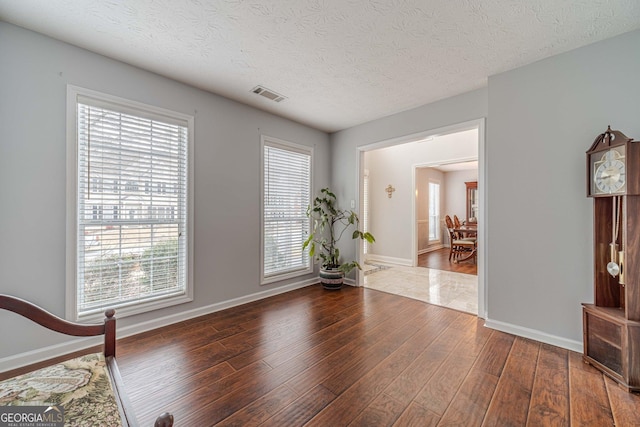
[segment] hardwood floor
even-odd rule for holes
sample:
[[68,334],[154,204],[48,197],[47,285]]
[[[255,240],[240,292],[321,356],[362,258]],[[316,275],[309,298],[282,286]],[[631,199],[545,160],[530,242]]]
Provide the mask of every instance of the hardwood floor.
[[444,248],[437,250],[418,255],[418,266],[422,267],[468,274],[477,275],[477,264],[470,260],[465,261],[458,263],[454,263],[448,259],[449,255],[449,248]]
[[118,363],[131,400],[141,425],[151,425],[158,414],[167,410],[175,414],[177,426],[255,426],[451,426],[639,426],[640,396],[625,392],[592,367],[583,363],[580,354],[485,328],[475,316],[378,291],[348,286],[340,291],[326,291],[315,285],[118,341]]

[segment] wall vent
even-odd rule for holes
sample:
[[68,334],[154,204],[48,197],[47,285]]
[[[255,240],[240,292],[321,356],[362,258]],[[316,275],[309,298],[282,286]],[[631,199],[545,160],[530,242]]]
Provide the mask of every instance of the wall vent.
[[259,85],[252,89],[253,93],[257,94],[276,102],[280,102],[286,99],[286,97],[275,92],[262,86]]

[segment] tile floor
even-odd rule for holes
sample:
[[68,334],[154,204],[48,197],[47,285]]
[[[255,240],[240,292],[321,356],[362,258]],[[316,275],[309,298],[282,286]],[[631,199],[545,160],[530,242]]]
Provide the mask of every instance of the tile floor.
[[387,292],[466,312],[477,315],[477,276],[419,267],[392,266],[379,264],[366,264],[362,267],[365,273],[364,280],[364,286],[369,288]]

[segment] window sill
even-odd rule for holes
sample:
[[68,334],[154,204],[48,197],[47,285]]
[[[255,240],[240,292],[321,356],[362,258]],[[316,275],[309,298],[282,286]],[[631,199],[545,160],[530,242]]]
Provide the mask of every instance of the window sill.
[[192,296],[185,293],[180,295],[159,297],[152,300],[141,302],[134,302],[126,304],[117,305],[105,305],[103,308],[94,310],[88,313],[77,316],[76,321],[84,322],[97,321],[104,319],[104,311],[111,308],[116,309],[116,318],[123,318],[148,312],[176,305],[182,304],[193,301]]
[[313,268],[308,268],[304,269],[291,271],[284,273],[266,277],[262,277],[261,280],[260,285],[265,285],[284,280],[294,278],[313,273]]

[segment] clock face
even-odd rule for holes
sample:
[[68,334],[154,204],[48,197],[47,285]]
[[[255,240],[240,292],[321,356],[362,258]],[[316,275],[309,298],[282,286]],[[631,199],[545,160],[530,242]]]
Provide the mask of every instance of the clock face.
[[624,193],[626,189],[626,162],[624,150],[624,146],[619,146],[603,152],[593,153],[592,194],[598,194],[603,195]]

